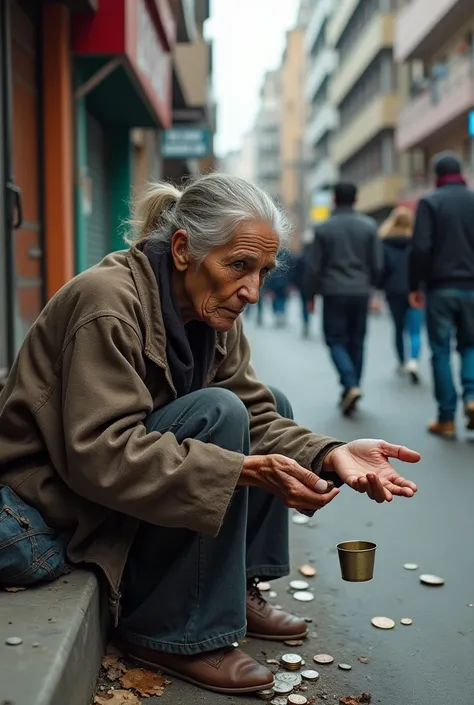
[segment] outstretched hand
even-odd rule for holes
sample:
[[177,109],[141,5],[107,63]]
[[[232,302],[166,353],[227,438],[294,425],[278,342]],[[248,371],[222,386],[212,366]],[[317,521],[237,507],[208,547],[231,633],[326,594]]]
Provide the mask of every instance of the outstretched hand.
[[392,501],[394,496],[413,497],[417,491],[417,487],[415,483],[400,476],[388,459],[394,458],[406,463],[417,463],[420,459],[420,454],[403,446],[393,445],[382,440],[368,439],[360,439],[336,448],[327,455],[324,462],[324,470],[334,470],[344,482],[353,489],[361,493],[366,493],[372,499],[380,503]]

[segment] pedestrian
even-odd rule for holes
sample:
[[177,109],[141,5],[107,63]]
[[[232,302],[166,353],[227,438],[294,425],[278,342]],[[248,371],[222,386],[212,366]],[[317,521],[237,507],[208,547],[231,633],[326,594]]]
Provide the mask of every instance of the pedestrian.
[[[387,220],[382,225],[379,232],[383,242],[384,258],[384,270],[381,287],[384,291],[394,325],[395,341],[395,349],[398,360],[398,373],[402,375],[408,374],[413,384],[418,384],[420,380],[418,363],[421,349],[421,335],[423,319],[423,314],[421,310],[411,307],[409,301],[408,261],[410,244],[413,233],[414,221],[412,211],[405,207],[400,206],[394,209]],[[405,356],[409,347],[409,357]]]
[[350,183],[338,183],[334,190],[335,209],[329,219],[316,226],[314,239],[310,252],[305,280],[306,297],[313,299],[315,295],[321,294],[323,298],[323,326],[325,339],[342,384],[341,409],[344,415],[349,415],[355,410],[362,395],[361,383],[369,301],[372,290],[378,284],[382,269],[382,247],[378,237],[377,226],[373,219],[357,213],[354,208],[357,195],[356,186]]
[[301,252],[294,256],[291,272],[291,281],[294,288],[298,294],[300,306],[302,325],[302,338],[309,338],[311,313],[313,308],[312,304],[312,300],[308,300],[304,287],[304,280],[306,267],[310,249],[310,244],[306,242]]
[[438,409],[437,419],[428,425],[428,432],[451,440],[456,434],[455,420],[458,397],[451,370],[451,357],[453,334],[457,340],[457,347],[461,360],[461,379],[464,407],[468,430],[474,430],[474,192],[468,188],[462,173],[462,163],[455,154],[443,153],[435,158],[433,163],[436,180],[436,190],[420,200],[417,210],[410,259],[410,301],[412,306],[420,309],[424,307],[426,298],[427,331],[432,354],[432,365],[435,393]]
[[53,297],[27,335],[0,398],[0,584],[19,586],[60,575],[66,568],[65,544],[69,563],[99,568],[108,583],[115,623],[126,654],[144,666],[159,669],[207,689],[225,693],[243,693],[272,688],[273,674],[234,644],[246,635],[280,641],[306,637],[306,622],[268,604],[258,589],[257,580],[278,578],[289,573],[288,506],[312,514],[335,499],[343,482],[380,503],[396,496],[413,497],[417,486],[399,476],[387,458],[418,462],[418,453],[380,440],[360,440],[346,444],[311,432],[294,422],[286,396],[261,384],[252,369],[250,349],[239,316],[247,303],[256,303],[265,275],[276,266],[278,251],[289,235],[288,221],[265,192],[241,179],[214,173],[200,177],[179,189],[167,183],[151,185],[136,213],[130,249],[108,255],[101,263],[76,277]]
[[291,258],[287,252],[281,258],[281,263],[279,268],[269,276],[268,281],[264,284],[271,298],[275,324],[276,328],[284,328],[287,323],[287,307],[291,283]]

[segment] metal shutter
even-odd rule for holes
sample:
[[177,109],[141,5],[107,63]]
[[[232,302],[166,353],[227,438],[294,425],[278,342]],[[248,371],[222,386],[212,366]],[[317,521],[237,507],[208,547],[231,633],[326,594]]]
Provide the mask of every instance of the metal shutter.
[[87,114],[87,150],[88,170],[91,181],[91,213],[88,218],[87,235],[87,268],[96,264],[109,252],[109,215],[108,192],[105,137],[103,128],[99,122],[89,114]]

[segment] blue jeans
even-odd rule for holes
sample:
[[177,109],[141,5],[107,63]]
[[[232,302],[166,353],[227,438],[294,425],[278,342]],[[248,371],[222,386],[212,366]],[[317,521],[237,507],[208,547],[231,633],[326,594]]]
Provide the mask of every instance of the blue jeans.
[[453,334],[457,338],[457,348],[461,358],[461,380],[464,402],[474,401],[474,290],[439,289],[428,294],[427,301],[427,327],[429,340],[432,352],[432,365],[434,380],[435,394],[438,405],[438,417],[440,421],[454,421],[455,417],[458,395],[454,384],[451,366],[451,355]]
[[354,387],[359,387],[362,375],[364,351],[364,345],[367,323],[369,296],[329,295],[324,297],[323,312],[323,326],[326,343],[329,348],[333,362],[338,372],[344,392]]
[[415,360],[419,359],[421,347],[421,334],[423,318],[422,311],[412,308],[409,304],[408,295],[401,295],[387,295],[387,300],[393,320],[395,332],[395,346],[399,362],[403,365],[406,359],[406,343],[405,338],[407,333],[408,335],[410,350],[410,358]]
[[304,294],[303,292],[299,292],[300,302],[301,308],[301,312],[304,326],[308,327],[310,319],[310,315],[308,309],[308,303],[307,298]]
[[[122,585],[123,607],[118,630],[127,641],[159,651],[189,655],[217,649],[242,639],[246,630],[246,581],[251,578],[274,579],[289,573],[288,511],[279,500],[261,489],[244,487],[236,490],[217,538],[211,537],[185,529],[163,527],[142,523],[129,555]],[[150,415],[147,425],[148,431],[173,432],[180,443],[190,438],[213,443],[229,450],[248,454],[250,449],[249,419],[247,410],[237,396],[225,389],[207,388],[180,398]],[[292,418],[292,411],[286,397],[272,389],[280,415]]]

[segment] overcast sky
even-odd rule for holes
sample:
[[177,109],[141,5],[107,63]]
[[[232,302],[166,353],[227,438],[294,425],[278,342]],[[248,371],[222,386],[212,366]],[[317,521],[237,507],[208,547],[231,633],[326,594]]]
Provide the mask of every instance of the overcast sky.
[[265,71],[275,68],[279,65],[284,45],[285,33],[295,25],[299,3],[298,0],[211,0],[211,18],[206,24],[206,36],[214,41],[214,91],[218,106],[218,129],[215,149],[220,156],[229,151],[240,147],[243,134],[251,127],[257,111],[259,91]]

